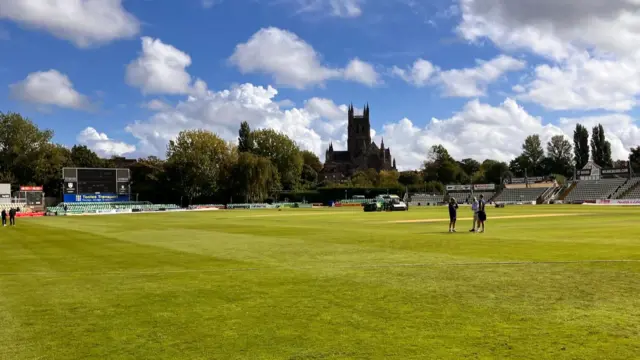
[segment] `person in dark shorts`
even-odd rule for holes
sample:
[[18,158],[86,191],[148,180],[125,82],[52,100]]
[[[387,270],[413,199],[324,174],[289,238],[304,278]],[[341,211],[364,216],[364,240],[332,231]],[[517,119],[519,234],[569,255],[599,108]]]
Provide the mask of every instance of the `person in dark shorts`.
[[5,209],[2,209],[1,216],[2,222],[2,226],[6,226],[7,213]]
[[456,232],[455,225],[456,227],[457,213],[458,205],[455,199],[454,197],[450,198],[448,209],[449,209],[450,222],[449,227],[449,232]]
[[479,198],[478,207],[478,214],[479,232],[483,233],[485,229],[486,214],[485,209],[486,203],[482,194],[481,194]]
[[11,208],[9,212],[9,218],[10,224],[11,226],[15,226],[15,222],[16,210],[15,208]]

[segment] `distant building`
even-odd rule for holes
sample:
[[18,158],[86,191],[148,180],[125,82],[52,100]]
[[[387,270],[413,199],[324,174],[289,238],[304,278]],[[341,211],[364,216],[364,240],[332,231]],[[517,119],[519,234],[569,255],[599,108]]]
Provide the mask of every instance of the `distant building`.
[[384,140],[382,140],[380,146],[372,142],[370,132],[369,106],[366,104],[362,115],[355,115],[353,106],[350,104],[348,112],[348,147],[347,151],[335,151],[331,143],[326,153],[325,163],[320,175],[320,180],[340,181],[348,178],[357,171],[361,170],[374,169],[379,172],[383,170],[396,170],[396,162],[392,157],[389,148],[384,148]]

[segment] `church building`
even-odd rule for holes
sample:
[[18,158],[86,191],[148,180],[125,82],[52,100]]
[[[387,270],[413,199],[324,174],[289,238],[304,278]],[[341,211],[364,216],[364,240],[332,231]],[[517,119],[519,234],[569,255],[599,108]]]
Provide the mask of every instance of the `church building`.
[[335,151],[331,143],[326,153],[325,162],[324,167],[320,174],[320,180],[339,181],[347,179],[357,171],[364,171],[368,169],[374,169],[379,172],[383,170],[396,170],[396,162],[391,156],[390,149],[384,147],[384,139],[379,146],[371,141],[370,127],[369,106],[366,104],[362,115],[355,115],[353,105],[349,105],[348,116],[348,147],[347,151]]

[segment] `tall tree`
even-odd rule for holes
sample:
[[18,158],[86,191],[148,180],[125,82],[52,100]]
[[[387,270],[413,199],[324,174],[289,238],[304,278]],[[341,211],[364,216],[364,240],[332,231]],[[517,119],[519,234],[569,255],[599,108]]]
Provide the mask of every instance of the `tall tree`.
[[133,165],[129,167],[131,175],[131,192],[133,197],[142,200],[156,202],[168,202],[175,201],[168,196],[172,193],[167,187],[168,183],[165,175],[165,162],[157,157],[152,156],[139,159]]
[[551,138],[547,145],[547,156],[550,161],[550,172],[556,174],[569,175],[572,171],[572,165],[573,151],[570,141],[562,135],[556,135]]
[[84,145],[74,145],[71,150],[71,161],[75,167],[92,168],[97,168],[104,167],[106,161],[102,159],[93,151]]
[[592,131],[591,144],[591,155],[594,162],[598,165],[602,167],[607,167],[609,168],[613,166],[613,163],[611,155],[611,147],[610,142],[606,140],[604,130],[602,125],[598,124],[597,126],[593,127]]
[[427,161],[424,162],[423,167],[424,180],[427,182],[432,181],[438,181],[444,184],[450,184],[456,182],[460,179],[460,174],[461,170],[459,165],[450,155],[444,146],[440,145],[434,145],[430,150]]
[[303,164],[310,166],[317,174],[321,171],[323,166],[322,163],[316,154],[312,152],[307,150],[302,150],[301,153],[303,160]]
[[516,177],[523,177],[525,173],[525,169],[529,169],[529,161],[526,157],[526,156],[522,154],[511,160],[508,166],[509,171]]
[[68,167],[72,166],[71,158],[69,149],[63,147],[65,146],[48,143],[41,149],[38,157],[34,164],[34,168],[35,172],[33,182],[34,185],[44,185],[46,196],[58,198],[61,194],[63,183],[61,171],[62,167]]
[[252,152],[254,148],[254,142],[252,137],[252,133],[249,124],[245,121],[243,121],[240,126],[239,132],[238,143],[238,152]]
[[589,160],[589,134],[587,128],[580,124],[576,124],[573,136],[574,158],[575,165],[577,169],[582,169],[586,165]]
[[399,173],[398,181],[402,186],[422,185],[424,181],[422,177],[418,171],[404,171]]
[[640,146],[631,149],[629,157],[629,161],[631,169],[636,173],[640,173]]
[[542,168],[542,162],[544,158],[544,152],[540,138],[538,134],[529,135],[525,140],[522,146],[523,151],[522,155],[527,161],[527,169],[530,176],[538,174]]
[[509,167],[506,163],[488,159],[483,162],[481,166],[481,170],[484,174],[484,182],[489,183],[494,183],[496,184],[500,182],[504,174],[509,171]]
[[395,188],[399,186],[399,173],[396,171],[381,171],[379,175],[379,187],[386,188]]
[[460,161],[459,164],[460,167],[467,175],[472,176],[480,169],[480,165],[482,165],[477,161],[471,158],[467,158]]
[[169,142],[167,153],[167,169],[170,176],[176,179],[175,183],[180,186],[182,192],[189,200],[189,204],[195,198],[202,196],[211,196],[223,186],[225,173],[228,169],[231,157],[231,146],[215,134],[204,130],[187,130],[179,133],[176,139]]
[[260,202],[265,200],[275,188],[278,181],[278,173],[276,168],[269,159],[247,152],[241,152],[236,163],[232,167],[232,175],[233,187],[236,193],[244,198],[246,202]]
[[282,186],[286,189],[293,189],[298,182],[301,176],[304,159],[297,145],[290,138],[283,134],[271,129],[265,129],[252,132],[252,136],[255,143],[254,153],[258,155],[269,159],[275,166],[278,170]]
[[35,180],[36,172],[36,163],[47,149],[54,133],[50,130],[41,130],[31,121],[15,113],[0,113],[0,168],[7,177],[12,179],[21,184],[26,184],[31,183]]

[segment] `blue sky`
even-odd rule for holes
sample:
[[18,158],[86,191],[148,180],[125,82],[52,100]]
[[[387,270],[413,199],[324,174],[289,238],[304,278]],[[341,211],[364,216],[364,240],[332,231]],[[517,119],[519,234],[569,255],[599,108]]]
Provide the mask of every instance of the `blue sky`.
[[[640,35],[615,17],[596,6],[572,9],[570,32],[563,28],[561,12],[574,5],[567,1],[541,1],[539,12],[524,12],[499,0],[438,0],[434,1],[390,0],[218,0],[212,7],[201,0],[88,0],[50,4],[45,1],[0,0],[0,52],[10,55],[0,57],[0,110],[21,112],[42,127],[55,130],[55,141],[65,144],[84,143],[105,156],[116,154],[130,156],[163,155],[167,141],[183,129],[205,127],[232,141],[240,121],[247,120],[255,127],[273,127],[288,134],[304,147],[322,155],[329,141],[344,147],[345,103],[361,107],[369,101],[376,142],[383,136],[402,169],[416,167],[426,158],[430,145],[443,144],[457,157],[508,159],[519,153],[525,135],[538,132],[545,140],[556,134],[570,135],[577,121],[589,126],[602,122],[618,158],[640,143],[640,134],[635,121],[635,100],[640,90],[640,72],[633,44],[606,42],[606,31],[626,32],[629,41]],[[602,21],[582,30],[578,16]]]

